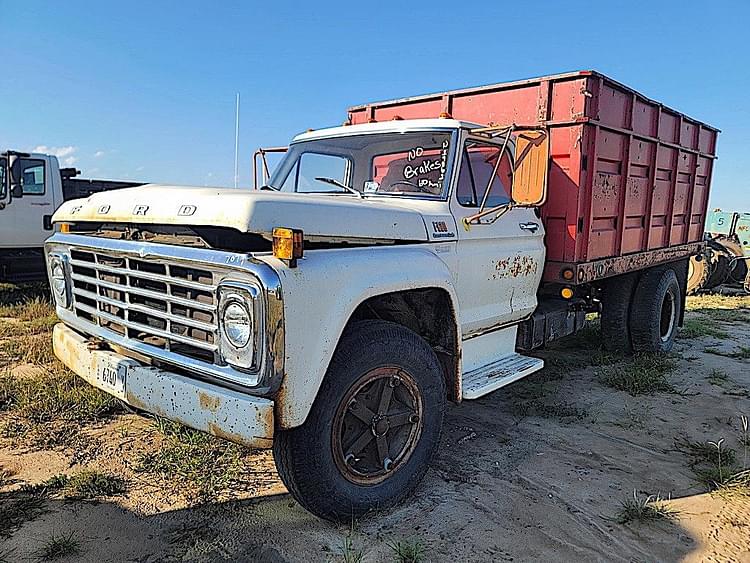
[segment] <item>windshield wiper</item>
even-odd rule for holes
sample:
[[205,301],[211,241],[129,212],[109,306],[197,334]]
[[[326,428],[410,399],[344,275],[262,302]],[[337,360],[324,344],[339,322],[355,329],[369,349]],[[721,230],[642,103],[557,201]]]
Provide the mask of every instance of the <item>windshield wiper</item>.
[[360,199],[364,197],[362,193],[339,181],[332,178],[324,177],[315,177],[314,180],[334,185],[343,189],[358,196]]
[[280,191],[279,188],[277,188],[268,184],[267,184],[260,187],[259,190],[264,191]]

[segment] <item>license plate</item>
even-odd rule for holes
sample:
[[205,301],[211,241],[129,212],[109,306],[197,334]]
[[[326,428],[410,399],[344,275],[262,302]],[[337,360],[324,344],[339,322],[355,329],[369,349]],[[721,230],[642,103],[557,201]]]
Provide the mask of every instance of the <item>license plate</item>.
[[102,389],[120,398],[125,398],[125,393],[128,369],[127,364],[121,363],[114,359],[104,357],[100,357],[97,366],[97,380],[101,385]]

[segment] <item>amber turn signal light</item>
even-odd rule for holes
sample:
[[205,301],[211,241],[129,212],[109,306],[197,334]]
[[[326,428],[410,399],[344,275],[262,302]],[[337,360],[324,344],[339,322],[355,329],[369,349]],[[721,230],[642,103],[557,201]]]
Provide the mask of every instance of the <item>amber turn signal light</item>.
[[568,287],[565,287],[561,289],[561,296],[565,299],[570,299],[573,297],[574,293],[572,289]]
[[290,267],[296,267],[296,260],[303,257],[303,231],[296,229],[278,227],[273,229],[272,236],[272,247],[274,257],[286,261]]
[[71,231],[72,224],[70,223],[61,223],[60,226],[60,232],[63,233],[70,233]]

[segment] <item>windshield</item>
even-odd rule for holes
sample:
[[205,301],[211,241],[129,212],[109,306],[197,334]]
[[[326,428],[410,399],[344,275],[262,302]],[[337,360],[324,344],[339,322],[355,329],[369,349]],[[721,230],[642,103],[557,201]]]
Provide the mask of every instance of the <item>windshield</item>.
[[0,200],[6,199],[6,178],[7,158],[0,158]]
[[314,193],[335,193],[344,194],[355,191],[362,195],[414,195],[441,198],[446,191],[453,134],[449,131],[424,131],[420,132],[367,134],[306,141],[293,144],[269,181],[270,187],[287,192]]

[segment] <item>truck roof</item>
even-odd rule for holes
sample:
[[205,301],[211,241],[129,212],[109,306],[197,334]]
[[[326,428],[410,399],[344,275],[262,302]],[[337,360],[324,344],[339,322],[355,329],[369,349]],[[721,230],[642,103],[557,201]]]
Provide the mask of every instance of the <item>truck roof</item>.
[[430,118],[426,119],[393,120],[382,122],[340,126],[310,131],[297,135],[292,142],[308,141],[316,139],[386,132],[403,132],[408,130],[423,129],[440,129],[477,128],[483,125],[461,120],[442,118]]

